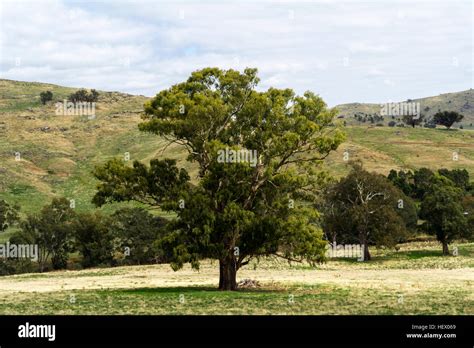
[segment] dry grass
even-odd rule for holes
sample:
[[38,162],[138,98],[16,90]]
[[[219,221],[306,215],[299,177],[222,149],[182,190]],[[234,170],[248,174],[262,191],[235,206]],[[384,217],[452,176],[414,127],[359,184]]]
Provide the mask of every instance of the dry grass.
[[[216,291],[218,275],[216,262],[204,261],[199,271],[194,271],[188,265],[176,273],[167,265],[134,266],[76,271],[63,271],[41,274],[31,274],[2,277],[0,281],[0,313],[9,314],[29,313],[36,314],[272,314],[474,314],[474,266],[472,262],[474,244],[459,244],[460,257],[443,257],[438,254],[437,245],[431,242],[405,244],[399,252],[389,251],[374,251],[374,261],[367,263],[341,259],[329,261],[325,266],[311,268],[307,265],[292,265],[272,259],[264,259],[256,266],[239,271],[239,279],[256,279],[262,286],[256,289],[246,289],[228,293]],[[184,303],[180,303],[180,295],[184,295]]]

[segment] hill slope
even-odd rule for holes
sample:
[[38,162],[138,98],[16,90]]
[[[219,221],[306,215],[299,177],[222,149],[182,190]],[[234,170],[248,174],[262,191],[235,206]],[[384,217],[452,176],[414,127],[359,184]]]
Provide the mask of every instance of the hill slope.
[[[464,119],[457,126],[462,125],[465,127],[472,127],[471,124],[474,124],[474,90],[470,89],[470,90],[452,93],[441,94],[437,96],[408,100],[412,102],[419,102],[421,112],[425,117],[427,119],[431,119],[433,115],[439,111],[455,111],[464,115]],[[359,103],[351,103],[335,106],[339,111],[339,115],[344,117],[350,124],[358,124],[357,120],[354,119],[354,115],[359,114],[380,115],[381,108],[381,104]],[[385,117],[384,122],[386,125],[392,118],[390,117]]]
[[[83,116],[56,116],[54,104],[41,105],[39,95],[41,91],[51,90],[54,95],[53,102],[67,98],[76,89],[47,84],[0,80],[0,198],[21,205],[23,213],[36,211],[53,197],[62,196],[75,200],[77,210],[86,210],[92,208],[91,199],[94,193],[96,183],[91,174],[94,167],[113,157],[123,157],[128,151],[131,160],[148,161],[152,158],[166,157],[175,158],[195,177],[196,168],[186,162],[184,150],[177,146],[170,146],[163,152],[165,141],[156,136],[139,132],[137,127],[146,97],[114,92],[101,92],[96,108],[96,118],[91,120]],[[424,166],[435,168],[467,168],[474,177],[474,130],[450,131],[439,129],[371,127],[363,126],[345,127],[349,140],[330,156],[326,162],[328,170],[337,176],[342,175],[348,170],[343,153],[347,151],[351,159],[361,159],[369,170],[386,173],[391,169],[412,168]],[[452,155],[455,150],[460,158],[454,162]],[[107,206],[101,209],[110,211],[116,206]],[[15,153],[20,153],[20,161],[15,160]]]

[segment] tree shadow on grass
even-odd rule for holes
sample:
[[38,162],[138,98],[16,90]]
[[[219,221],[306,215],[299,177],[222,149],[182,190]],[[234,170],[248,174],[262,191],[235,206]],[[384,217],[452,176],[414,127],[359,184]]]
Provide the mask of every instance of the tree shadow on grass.
[[396,257],[401,258],[413,260],[411,259],[421,259],[427,257],[441,257],[443,256],[441,248],[439,249],[441,250],[419,250],[401,251],[393,254],[392,257]]
[[[394,251],[384,255],[373,255],[370,261],[365,262],[371,263],[379,263],[391,260],[413,260],[425,258],[430,257],[443,257],[441,248],[440,250],[420,250],[398,251]],[[358,258],[347,258],[339,257],[332,260],[349,264],[355,264],[359,263],[363,264],[364,262],[358,261]]]

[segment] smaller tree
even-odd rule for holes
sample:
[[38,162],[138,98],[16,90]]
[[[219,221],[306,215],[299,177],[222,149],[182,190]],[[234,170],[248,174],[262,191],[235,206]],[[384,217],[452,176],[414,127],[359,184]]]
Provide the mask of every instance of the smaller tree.
[[420,125],[423,121],[424,117],[423,115],[404,115],[402,119],[404,123],[413,127],[414,129],[416,125]]
[[86,90],[84,89],[80,89],[73,93],[69,96],[68,100],[75,103],[78,102],[96,102],[98,99],[99,93],[94,89],[91,90],[90,93]]
[[448,245],[457,238],[466,237],[467,229],[467,219],[464,213],[464,209],[462,205],[463,194],[462,190],[454,186],[450,180],[439,175],[434,177],[431,187],[424,197],[420,207],[420,218],[426,220],[423,226],[428,233],[435,234],[438,240],[442,245],[443,255],[449,255],[449,250]]
[[92,89],[89,97],[89,101],[92,102],[97,102],[98,100],[99,92],[98,92],[94,89]]
[[70,237],[71,225],[75,215],[74,211],[70,206],[70,202],[64,198],[54,198],[52,203],[43,207],[39,215],[28,215],[26,219],[21,222],[21,230],[15,236],[16,240],[29,244],[37,244],[39,250],[38,261],[40,272],[44,271],[46,264],[50,257],[54,269],[66,268],[68,255],[71,250],[71,239]]
[[397,187],[405,193],[406,195],[411,197],[413,193],[414,189],[414,183],[413,174],[410,170],[406,172],[401,170],[398,173],[397,171],[392,169],[389,174],[387,178]]
[[412,200],[391,184],[389,180],[381,175],[365,171],[359,163],[352,163],[353,168],[349,175],[341,180],[330,189],[326,197],[323,226],[328,233],[334,237],[337,231],[338,242],[349,243],[357,241],[364,246],[364,260],[371,260],[369,245],[384,246],[392,247],[405,236],[408,228],[412,228],[416,225],[417,219],[416,208]]
[[157,257],[162,256],[157,248],[157,242],[164,234],[164,228],[167,222],[165,218],[156,217],[141,208],[124,208],[116,211],[112,216],[113,220],[112,227],[119,241],[118,245],[119,251],[125,255],[126,263],[133,264],[143,264],[152,263]]
[[413,180],[414,178],[413,197],[421,200],[428,190],[429,191],[432,185],[432,181],[435,174],[429,169],[424,167],[414,171]]
[[0,200],[0,232],[4,231],[9,227],[16,223],[17,222],[19,218],[18,214],[19,208],[18,206],[13,206],[9,205],[6,201],[2,200]]
[[53,93],[50,91],[45,91],[40,93],[40,98],[43,105],[45,105],[47,102],[52,100],[53,98]]
[[448,178],[449,179],[458,187],[465,191],[469,190],[471,185],[470,184],[469,172],[465,169],[455,169],[451,170],[443,168],[438,170],[438,173],[443,176]]
[[450,129],[453,124],[457,122],[460,122],[464,117],[464,116],[456,112],[452,111],[442,111],[444,112],[439,112],[434,115],[433,118],[433,122],[439,125],[442,125]]
[[74,238],[74,246],[82,255],[81,265],[85,268],[106,264],[111,265],[113,262],[114,246],[114,236],[111,228],[110,227],[112,222],[110,218],[97,213],[82,213],[78,215],[72,227]]

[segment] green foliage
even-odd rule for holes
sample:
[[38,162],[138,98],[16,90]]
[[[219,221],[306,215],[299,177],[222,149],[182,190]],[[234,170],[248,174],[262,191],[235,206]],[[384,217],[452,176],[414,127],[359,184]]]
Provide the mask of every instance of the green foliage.
[[412,128],[415,128],[415,126],[419,125],[423,122],[424,118],[424,116],[422,115],[404,115],[402,118],[403,122],[408,125],[412,126]]
[[414,182],[414,196],[418,199],[422,199],[426,193],[430,190],[432,184],[432,180],[434,176],[434,172],[427,168],[420,168],[419,170],[415,170],[413,178]]
[[459,188],[454,186],[452,182],[441,175],[438,175],[433,178],[431,187],[424,197],[420,209],[420,218],[426,220],[424,226],[427,232],[436,235],[438,241],[442,243],[444,256],[449,254],[448,244],[457,238],[468,237],[468,221],[464,213],[464,209],[461,203],[463,198],[463,191]]
[[392,247],[407,235],[407,229],[416,227],[417,218],[416,208],[412,200],[394,186],[383,175],[366,172],[359,163],[352,163],[353,168],[349,175],[330,187],[327,193],[324,208],[324,213],[323,225],[328,238],[339,243],[352,243],[357,242],[365,246],[364,260],[370,260],[368,245],[385,246]]
[[87,90],[83,89],[81,89],[71,94],[68,98],[68,100],[75,103],[76,102],[97,102],[99,94],[95,89],[91,89],[90,94]]
[[53,93],[50,91],[44,91],[40,93],[40,99],[43,105],[45,105],[47,102],[52,100],[53,98]]
[[114,254],[114,237],[115,237],[111,228],[112,220],[108,217],[97,212],[95,213],[82,213],[78,214],[72,227],[74,239],[74,248],[79,251],[82,257],[81,262],[82,266],[85,268],[103,265],[112,265],[114,262],[113,258]]
[[412,172],[411,171],[407,171],[407,172],[401,170],[397,172],[397,171],[392,169],[389,174],[387,178],[397,187],[401,190],[408,196],[413,196],[415,188],[414,185],[414,176]]
[[190,178],[184,169],[179,170],[176,166],[176,161],[168,159],[162,160],[151,160],[149,168],[135,160],[132,167],[126,166],[124,161],[117,159],[113,159],[108,162],[102,167],[97,167],[94,171],[94,176],[101,181],[97,187],[97,191],[93,198],[93,203],[99,207],[109,202],[135,201],[150,205],[158,205],[171,200],[175,200],[186,187]]
[[0,232],[4,231],[8,228],[12,226],[19,220],[19,216],[18,214],[19,210],[19,206],[13,206],[9,205],[6,201],[2,200],[0,200]]
[[[310,92],[297,97],[291,89],[270,89],[264,93],[255,90],[258,81],[256,69],[247,69],[243,72],[208,68],[192,73],[189,79],[157,94],[145,107],[144,122],[138,126],[141,130],[162,136],[171,143],[181,144],[188,152],[188,160],[198,164],[200,181],[196,187],[186,182],[189,177],[184,169],[178,170],[172,161],[151,161],[149,169],[135,161],[132,169],[114,160],[94,172],[100,182],[94,201],[98,205],[117,200],[134,200],[177,212],[177,218],[170,223],[170,232],[161,242],[168,256],[172,256],[176,270],[188,261],[197,269],[201,258],[218,258],[220,267],[220,288],[227,290],[236,289],[235,277],[237,270],[255,257],[272,254],[292,260],[308,259],[315,262],[322,259],[324,251],[321,232],[316,226],[316,212],[310,208],[303,208],[289,203],[305,195],[307,199],[314,199],[319,177],[315,167],[345,139],[343,133],[331,123],[337,112],[328,110],[321,98]],[[257,163],[221,161],[220,154],[229,149],[233,151],[251,151],[258,156]]]
[[466,169],[456,169],[450,170],[442,168],[444,169],[438,169],[438,173],[443,176],[448,178],[458,187],[465,191],[468,191],[471,187],[469,173]]
[[442,125],[450,129],[453,124],[457,122],[460,122],[464,117],[464,116],[456,112],[452,111],[442,111],[444,112],[439,112],[434,115],[433,118],[433,122],[439,125]]
[[26,219],[21,222],[21,230],[12,236],[10,241],[13,243],[37,244],[39,249],[38,262],[41,272],[45,270],[46,263],[50,257],[54,269],[66,268],[67,264],[68,254],[72,250],[71,237],[71,226],[75,216],[74,210],[70,207],[70,202],[64,198],[54,198],[50,204],[45,206],[38,215],[28,215]]
[[[388,178],[394,185],[400,189],[407,195],[420,201],[430,189],[434,181],[435,173],[427,168],[421,168],[413,172],[409,171],[399,171],[391,170],[388,176]],[[466,192],[471,190],[473,186],[470,182],[469,172],[464,169],[455,169],[451,170],[444,168],[438,170],[438,174],[451,181],[452,184]]]
[[163,235],[165,231],[166,219],[154,216],[141,208],[124,208],[115,212],[112,216],[112,224],[111,226],[118,241],[118,248],[120,252],[124,254],[124,258],[123,263],[130,264],[145,264],[157,262],[164,262],[163,255],[157,247],[156,243]]

